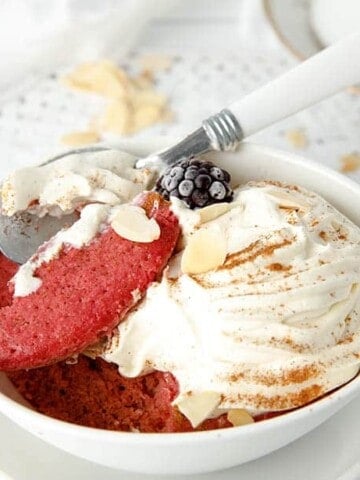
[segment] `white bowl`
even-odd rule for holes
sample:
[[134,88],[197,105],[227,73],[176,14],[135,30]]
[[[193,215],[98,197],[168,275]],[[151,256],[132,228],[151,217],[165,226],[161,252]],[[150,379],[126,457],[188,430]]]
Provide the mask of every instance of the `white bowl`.
[[[240,427],[204,432],[169,434],[144,434],[108,431],[78,426],[50,418],[31,410],[22,400],[4,374],[0,374],[0,411],[25,429],[47,442],[75,455],[109,467],[144,473],[173,474],[195,474],[228,468],[262,456],[288,444],[316,427],[343,407],[360,392],[360,376],[341,388],[310,405],[268,420]],[[244,143],[238,152],[212,155],[218,164],[231,171],[235,182],[245,182],[249,180],[272,179],[299,184],[320,194],[360,226],[360,210],[354,207],[360,203],[360,186],[334,171],[300,157],[268,148]],[[139,155],[143,155],[160,147],[159,143],[154,141],[135,146],[132,142],[122,143],[120,147]]]

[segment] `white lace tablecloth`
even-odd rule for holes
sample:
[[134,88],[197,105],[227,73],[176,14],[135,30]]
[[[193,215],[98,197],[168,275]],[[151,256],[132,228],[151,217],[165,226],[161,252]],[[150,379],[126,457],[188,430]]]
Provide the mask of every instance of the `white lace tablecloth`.
[[[176,119],[173,123],[154,126],[138,134],[139,138],[156,135],[179,136],[198,126],[201,120],[236,99],[294,66],[297,62],[266,28],[264,21],[261,25],[263,42],[257,49],[249,28],[246,36],[238,35],[240,26],[239,20],[248,25],[256,22],[258,13],[245,11],[250,20],[239,12],[239,2],[231,0],[224,0],[228,9],[220,8],[218,2],[207,11],[203,0],[192,2],[186,0],[172,15],[152,23],[142,36],[135,50],[120,60],[120,64],[131,71],[139,71],[139,61],[145,52],[169,52],[173,59],[171,69],[157,74],[157,88],[168,95]],[[59,84],[58,78],[63,72],[57,71],[49,75],[28,77],[11,88],[0,92],[0,136],[1,154],[0,167],[3,174],[18,166],[35,161],[64,148],[58,139],[65,133],[86,129],[90,118],[100,111],[103,101],[95,96],[69,91]],[[282,149],[295,152],[323,163],[335,169],[340,169],[340,156],[360,150],[360,95],[343,92],[256,135],[251,140]],[[305,136],[307,145],[303,148],[296,147],[287,137],[291,130],[299,131]],[[360,170],[347,174],[360,182]],[[229,43],[231,37],[238,40]],[[251,48],[247,48],[246,37]]]
[[[171,70],[158,74],[157,88],[169,96],[172,109],[175,114],[175,121],[170,124],[157,125],[138,134],[139,138],[156,135],[178,136],[198,126],[202,119],[297,63],[286,54],[252,55],[247,52],[238,52],[231,55],[175,55]],[[103,101],[94,96],[69,91],[58,83],[60,71],[46,77],[29,79],[10,92],[4,92],[0,100],[0,124],[1,168],[4,173],[28,162],[32,162],[62,148],[59,139],[65,133],[86,129],[89,119],[100,111]],[[340,157],[345,154],[360,150],[360,97],[347,92],[342,93],[254,136],[252,140],[282,149],[299,153],[336,169],[340,168]],[[299,130],[305,135],[308,145],[300,150],[288,140],[288,131]],[[130,55],[122,62],[127,68],[136,70],[143,52],[139,50]],[[348,174],[360,182],[360,172]]]

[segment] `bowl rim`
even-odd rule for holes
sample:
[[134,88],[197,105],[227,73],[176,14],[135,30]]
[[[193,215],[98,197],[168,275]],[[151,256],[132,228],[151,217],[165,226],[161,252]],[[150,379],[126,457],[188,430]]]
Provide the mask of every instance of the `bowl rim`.
[[325,407],[338,402],[343,397],[349,397],[350,402],[360,391],[360,373],[359,373],[345,384],[319,398],[311,403],[280,414],[274,417],[249,424],[227,428],[212,430],[189,432],[162,433],[130,432],[100,429],[76,424],[54,418],[38,412],[9,397],[0,391],[0,413],[10,417],[4,411],[3,406],[9,412],[21,412],[22,416],[28,419],[38,419],[41,424],[47,426],[53,431],[66,429],[69,434],[75,433],[78,438],[87,438],[91,437],[103,440],[124,441],[131,445],[142,443],[154,445],[164,445],[185,444],[196,441],[209,442],[220,439],[229,439],[242,434],[248,434],[255,429],[263,431],[287,425],[300,420],[310,413],[314,415]]
[[[69,434],[73,434],[80,438],[87,438],[91,437],[101,440],[124,441],[128,444],[149,444],[153,446],[166,444],[166,446],[192,443],[200,440],[206,443],[248,434],[256,429],[264,432],[276,426],[280,427],[299,421],[310,413],[314,415],[319,411],[336,403],[344,397],[350,402],[360,391],[360,370],[352,379],[309,404],[281,413],[277,416],[250,424],[228,428],[193,432],[160,433],[130,432],[107,430],[75,424],[54,418],[38,412],[29,407],[22,404],[0,391],[0,412],[9,418],[13,418],[13,414],[19,413],[27,420],[37,421],[50,430],[66,430]],[[277,157],[291,165],[303,166],[314,173],[324,174],[337,182],[346,186],[360,197],[360,186],[357,182],[330,168],[305,157],[278,149],[246,141],[241,144],[240,149],[244,151],[252,150],[269,157]],[[107,144],[115,148],[145,148],[151,144],[151,139],[145,139],[140,141],[130,140]],[[163,139],[163,145],[169,145],[169,137]],[[0,372],[0,375],[6,376],[6,372]]]

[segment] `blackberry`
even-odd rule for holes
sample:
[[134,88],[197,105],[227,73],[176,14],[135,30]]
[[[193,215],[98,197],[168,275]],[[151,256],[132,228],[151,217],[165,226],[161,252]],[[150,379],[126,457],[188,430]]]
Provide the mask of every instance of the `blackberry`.
[[172,195],[182,200],[192,209],[205,207],[214,203],[229,202],[233,199],[233,192],[229,184],[231,179],[230,174],[226,171],[215,165],[209,161],[204,161],[193,159],[182,160],[167,169],[157,181],[155,188],[165,199],[169,199]]

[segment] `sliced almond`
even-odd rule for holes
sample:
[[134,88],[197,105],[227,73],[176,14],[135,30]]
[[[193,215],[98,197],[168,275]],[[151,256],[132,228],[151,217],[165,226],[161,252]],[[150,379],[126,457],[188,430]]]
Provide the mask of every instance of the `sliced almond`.
[[157,107],[161,109],[165,107],[167,103],[167,98],[164,94],[159,93],[152,89],[139,89],[134,92],[134,94],[132,98],[132,102],[135,108],[138,108],[144,106],[153,106]]
[[228,421],[234,426],[240,426],[252,423],[254,423],[254,420],[252,416],[244,409],[233,409],[228,412],[227,417]]
[[125,134],[132,133],[133,129],[132,112],[132,108],[129,102],[125,99],[118,99],[109,103],[99,123],[102,130],[105,131],[121,135]]
[[141,207],[130,205],[121,205],[115,208],[111,220],[111,226],[117,234],[124,238],[135,242],[148,243],[152,242],[160,237],[160,228],[157,222],[153,218],[149,219],[146,215],[146,212]]
[[228,203],[219,203],[211,205],[210,205],[201,209],[197,210],[200,215],[201,223],[206,223],[217,218],[227,212],[230,208],[230,204]]
[[191,236],[185,249],[184,250],[181,262],[181,271],[188,274],[195,274],[204,273],[223,265],[226,258],[226,242],[221,232],[216,232],[204,229],[200,229]]
[[100,142],[100,136],[96,131],[92,131],[88,130],[90,131],[74,132],[66,134],[61,138],[61,142],[66,145],[71,146],[80,146]]
[[173,405],[176,405],[182,414],[186,416],[194,428],[195,428],[211,415],[220,403],[221,397],[217,392],[209,391],[202,392],[196,393],[189,392],[186,396],[182,396],[180,400],[173,402]]
[[283,190],[274,189],[270,189],[268,192],[271,196],[275,198],[279,204],[279,208],[284,208],[295,209],[300,210],[305,213],[310,210],[311,205],[307,201],[296,196]]
[[[108,102],[104,113],[94,122],[92,127],[101,133],[108,132],[120,135],[133,134],[140,130],[160,121],[167,121],[165,115],[168,98],[154,89],[152,73],[145,70],[140,76],[132,77],[112,62],[107,60],[82,64],[62,79],[64,84],[75,89],[95,93],[107,98]],[[76,138],[64,138],[63,141],[69,144],[80,145],[89,141]]]
[[157,105],[147,104],[138,107],[134,113],[134,129],[139,130],[146,127],[158,122],[161,118],[161,109]]
[[101,61],[85,63],[77,67],[74,71],[63,78],[63,83],[72,88],[92,92],[108,97],[118,98],[124,96],[129,85],[129,79],[125,72],[116,66],[113,62],[106,60]]

